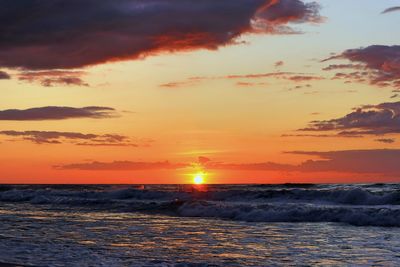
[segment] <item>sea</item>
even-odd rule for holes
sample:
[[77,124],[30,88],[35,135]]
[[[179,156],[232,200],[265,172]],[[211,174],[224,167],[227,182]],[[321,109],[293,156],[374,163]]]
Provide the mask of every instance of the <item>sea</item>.
[[232,266],[400,266],[400,184],[283,184],[279,185],[49,185],[0,185],[0,263],[24,266]]

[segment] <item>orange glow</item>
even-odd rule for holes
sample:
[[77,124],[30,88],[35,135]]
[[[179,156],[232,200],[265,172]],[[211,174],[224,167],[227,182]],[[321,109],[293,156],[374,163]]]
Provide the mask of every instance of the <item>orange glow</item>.
[[198,185],[203,184],[204,184],[205,180],[205,176],[206,174],[202,172],[197,172],[199,173],[194,174],[193,180],[194,184]]

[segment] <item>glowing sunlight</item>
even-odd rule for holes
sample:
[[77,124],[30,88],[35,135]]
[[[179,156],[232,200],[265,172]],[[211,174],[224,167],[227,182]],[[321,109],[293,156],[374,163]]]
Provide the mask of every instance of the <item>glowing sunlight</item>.
[[194,173],[193,179],[193,183],[198,185],[206,183],[205,182],[205,178],[206,174],[203,172],[199,172],[195,174]]

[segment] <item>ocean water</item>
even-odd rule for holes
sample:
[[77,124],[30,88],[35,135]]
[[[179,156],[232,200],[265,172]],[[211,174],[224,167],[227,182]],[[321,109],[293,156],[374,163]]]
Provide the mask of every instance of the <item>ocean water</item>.
[[400,266],[400,184],[308,185],[285,184],[281,185],[204,185],[199,187],[172,185],[135,186],[123,185],[59,186],[35,185],[0,185],[0,262],[39,266]]

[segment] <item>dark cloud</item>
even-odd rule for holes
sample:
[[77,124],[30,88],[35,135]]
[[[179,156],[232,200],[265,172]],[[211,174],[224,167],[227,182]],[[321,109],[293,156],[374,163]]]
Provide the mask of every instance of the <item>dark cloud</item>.
[[364,67],[363,65],[359,64],[332,64],[327,67],[323,68],[324,71],[340,70],[345,69],[363,69]]
[[0,120],[28,121],[53,120],[58,120],[78,118],[91,118],[96,119],[117,117],[115,109],[108,107],[98,107],[94,106],[80,108],[68,107],[48,106],[44,107],[32,108],[23,110],[17,109],[0,110]]
[[395,143],[396,140],[392,138],[383,138],[379,139],[376,139],[375,141],[383,143],[390,144]]
[[392,99],[399,97],[399,94],[395,93],[397,94],[395,94],[389,97]]
[[81,78],[85,73],[81,71],[26,71],[28,72],[23,72],[18,75],[18,79],[22,81],[33,82],[37,82],[46,87],[50,87],[59,85],[64,86],[90,86],[85,82]]
[[317,23],[321,21],[318,3],[305,3],[300,0],[173,0],[119,0],[115,1],[103,0],[61,0],[47,1],[25,0],[2,0],[0,13],[0,67],[15,68],[23,68],[32,70],[77,68],[106,62],[140,58],[159,53],[201,49],[216,49],[221,46],[235,43],[236,38],[245,33],[283,33],[294,32],[287,23]]
[[71,132],[66,132],[44,131],[0,131],[0,135],[15,137],[23,137],[24,140],[28,140],[38,144],[48,143],[49,144],[57,144],[61,143],[60,139],[62,138],[75,140],[80,139],[88,140],[92,139],[97,138],[97,135],[91,134],[86,134]]
[[320,120],[312,121],[307,128],[300,129],[299,131],[309,131],[320,132],[333,131],[337,132],[337,136],[349,137],[350,136],[380,135],[391,134],[396,134],[400,133],[400,102],[394,102],[390,103],[384,103],[376,105],[367,105],[357,108],[352,112],[343,117],[335,119],[318,121]]
[[256,18],[270,23],[281,24],[291,22],[297,23],[312,22],[320,22],[321,18],[318,13],[319,7],[316,2],[309,3],[305,3],[301,1],[283,0],[274,0],[265,2],[263,6],[257,11]]
[[62,170],[77,170],[100,171],[124,171],[131,170],[129,171],[140,170],[152,170],[175,169],[180,169],[190,167],[190,164],[175,163],[171,163],[167,161],[157,162],[142,162],[122,161],[104,162],[100,162],[94,161],[96,162],[84,163],[80,163],[70,164],[64,165],[54,166],[54,168]]
[[9,74],[7,72],[1,71],[0,72],[0,80],[7,80],[11,78]]
[[290,76],[286,78],[294,82],[306,82],[316,80],[321,80],[325,79],[323,77],[315,76],[300,75],[296,75],[294,76]]
[[350,61],[357,64],[330,65],[324,69],[327,70],[334,70],[346,68],[357,71],[347,72],[342,72],[336,73],[334,79],[345,79],[350,82],[361,82],[359,83],[367,82],[373,85],[384,87],[400,88],[400,46],[374,45],[364,48],[346,50],[341,54],[333,56],[323,61],[324,62],[336,59],[342,59]]
[[297,170],[305,172],[323,172],[327,171],[359,173],[367,173],[396,174],[400,174],[400,166],[399,162],[400,154],[400,150],[396,149],[383,149],[379,150],[352,150],[342,151],[320,152],[306,152],[304,151],[288,152],[292,154],[305,155],[320,157],[320,160],[309,160],[297,166]]
[[276,163],[272,162],[250,163],[236,163],[234,164],[209,161],[202,165],[204,168],[210,170],[217,169],[234,170],[267,171],[310,172],[330,172],[353,173],[374,173],[386,175],[400,175],[400,166],[399,162],[400,154],[400,149],[379,149],[377,150],[355,150],[333,151],[325,152],[303,151],[298,151],[286,152],[286,153],[305,156],[317,157],[317,159],[307,160],[297,165]]
[[137,147],[142,146],[142,143],[133,143],[128,137],[120,135],[114,134],[106,134],[102,135],[94,134],[86,134],[75,132],[68,132],[46,131],[0,131],[0,135],[12,137],[22,138],[22,140],[27,140],[37,144],[60,144],[66,142],[71,142],[77,145],[94,146],[128,146]]
[[397,11],[400,11],[400,7],[399,6],[395,6],[395,7],[388,8],[381,12],[381,14],[384,14]]

